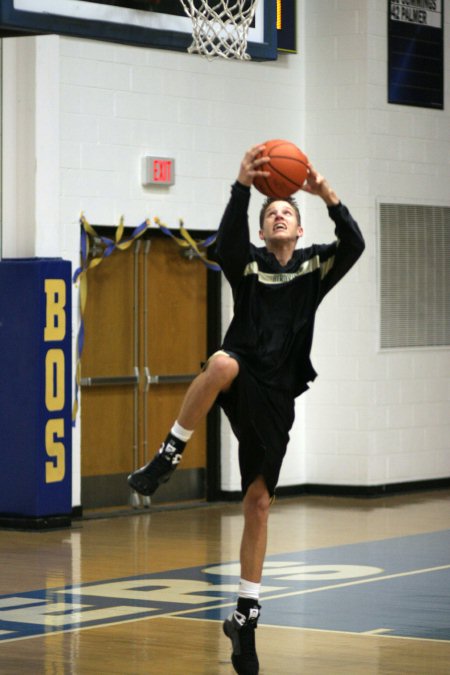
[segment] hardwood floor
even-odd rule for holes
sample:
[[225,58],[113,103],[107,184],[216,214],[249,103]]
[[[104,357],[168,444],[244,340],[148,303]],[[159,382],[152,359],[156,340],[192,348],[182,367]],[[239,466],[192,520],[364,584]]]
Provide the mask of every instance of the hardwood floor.
[[[0,531],[0,672],[4,675],[41,673],[50,675],[116,673],[131,675],[231,675],[230,643],[222,634],[221,617],[234,605],[235,572],[242,522],[239,504],[213,504],[200,507],[167,509],[129,515],[88,518],[75,522],[71,529],[45,532]],[[448,490],[369,500],[313,497],[278,500],[271,509],[268,554],[269,565],[262,584],[267,588],[257,638],[262,675],[355,675],[390,674],[443,675],[450,673],[449,546],[450,502]]]

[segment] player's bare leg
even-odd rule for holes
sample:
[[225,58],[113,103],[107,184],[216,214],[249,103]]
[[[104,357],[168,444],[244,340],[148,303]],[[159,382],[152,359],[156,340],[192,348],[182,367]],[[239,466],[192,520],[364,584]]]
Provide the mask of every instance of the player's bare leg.
[[239,371],[239,366],[237,361],[224,352],[218,352],[210,358],[205,368],[195,379],[188,388],[177,419],[166,439],[158,452],[150,462],[128,476],[128,484],[137,492],[146,496],[152,495],[161,483],[167,482],[179,463],[186,444],[199,422],[206,416],[220,393],[228,390]]
[[269,511],[271,500],[266,484],[262,476],[259,476],[249,487],[243,501],[244,527],[241,544],[240,558],[241,566],[241,577],[254,583],[260,583],[267,544],[267,535]]
[[239,366],[237,361],[224,352],[218,352],[210,358],[204,371],[201,372],[191,384],[183,401],[177,420],[182,427],[193,430],[209,411],[214,403],[219,393],[224,392],[228,390],[239,371]]
[[260,585],[267,543],[267,530],[269,511],[271,500],[266,484],[261,475],[249,487],[243,500],[244,524],[240,551],[241,575],[237,608],[225,621],[223,626],[225,634],[231,639],[233,648],[232,657],[232,663],[236,672],[241,675],[257,675],[259,671],[259,663],[256,651],[255,640],[255,631],[260,612],[259,597]]

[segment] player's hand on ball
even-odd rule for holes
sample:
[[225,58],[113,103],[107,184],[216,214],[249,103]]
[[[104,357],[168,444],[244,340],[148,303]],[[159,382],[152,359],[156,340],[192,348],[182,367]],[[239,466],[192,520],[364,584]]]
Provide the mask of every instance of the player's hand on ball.
[[309,163],[308,166],[308,174],[305,182],[301,189],[310,194],[320,196],[328,206],[337,205],[340,201],[333,189],[330,186],[327,180]]
[[263,155],[263,152],[266,146],[258,144],[259,145],[252,146],[245,154],[241,162],[239,174],[237,179],[240,184],[250,187],[252,185],[253,181],[256,176],[264,176],[268,177],[271,172],[264,170],[264,165],[270,161],[270,158]]

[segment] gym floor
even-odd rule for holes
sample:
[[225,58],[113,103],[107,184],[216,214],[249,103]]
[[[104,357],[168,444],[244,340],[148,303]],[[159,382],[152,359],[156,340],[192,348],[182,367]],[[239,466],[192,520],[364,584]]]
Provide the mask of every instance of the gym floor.
[[[53,675],[115,673],[123,675],[232,675],[229,640],[223,636],[221,622],[234,605],[239,569],[237,562],[242,521],[240,505],[233,503],[180,505],[124,513],[92,512],[69,529],[38,532],[0,531],[1,566],[0,585],[0,671],[3,675],[44,673]],[[352,499],[309,496],[281,499],[272,506],[257,642],[262,675],[356,675],[393,674],[442,675],[450,673],[450,490],[368,499]]]

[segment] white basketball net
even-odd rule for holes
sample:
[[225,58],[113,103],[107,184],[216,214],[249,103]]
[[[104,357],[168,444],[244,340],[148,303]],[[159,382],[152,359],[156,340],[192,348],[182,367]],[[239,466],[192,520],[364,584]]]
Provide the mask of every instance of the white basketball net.
[[180,0],[187,15],[192,19],[193,27],[193,41],[188,49],[188,53],[197,53],[211,59],[218,56],[225,58],[231,58],[241,60],[247,60],[251,58],[246,52],[248,31],[254,17],[258,0]]

